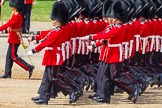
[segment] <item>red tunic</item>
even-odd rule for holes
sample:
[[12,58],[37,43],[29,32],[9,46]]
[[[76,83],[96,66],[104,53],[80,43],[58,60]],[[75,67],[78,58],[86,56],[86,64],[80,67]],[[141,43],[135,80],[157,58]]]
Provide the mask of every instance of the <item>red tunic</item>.
[[134,57],[135,52],[138,51],[139,51],[139,46],[141,45],[138,44],[140,40],[139,30],[140,28],[140,23],[139,19],[134,19],[133,22],[132,26],[133,28],[133,34],[131,35],[134,35],[134,41],[133,45],[132,56],[130,57]]
[[23,28],[22,27],[23,18],[21,14],[17,12],[13,13],[10,19],[9,18],[9,22],[8,20],[4,25],[0,26],[0,31],[1,31],[8,28],[9,30],[10,28],[9,32],[8,43],[10,43],[19,44],[20,42],[19,37],[16,32],[14,32],[11,30],[19,29]]
[[128,22],[128,23],[124,25],[126,29],[125,30],[127,31],[125,35],[124,39],[122,43],[123,51],[124,49],[123,54],[123,59],[129,59],[131,56],[133,52],[134,54],[133,49],[134,37],[133,22],[134,21],[132,21]]
[[148,47],[150,52],[153,52],[151,51],[155,50],[155,43],[157,42],[155,42],[157,34],[158,28],[155,26],[158,26],[154,24],[156,24],[156,19],[151,19],[153,20],[148,20],[148,24],[147,25],[149,29],[149,31],[146,27],[147,32],[149,33],[147,37],[148,37],[148,46],[146,47]]
[[[100,54],[99,58],[99,62],[100,61],[104,62],[105,60],[105,56],[103,56],[107,53],[106,52],[107,45],[103,45],[102,40],[101,42],[102,38],[102,34],[103,36],[104,34],[109,32],[111,28],[111,26],[107,25],[106,29],[101,32],[97,33],[96,36],[97,34],[96,38],[98,38],[98,40],[95,44],[96,47],[98,47],[102,45]],[[93,40],[95,40],[94,38]]]
[[[123,56],[119,54],[121,54],[121,50],[120,52],[122,46],[121,45],[124,39],[125,35],[125,27],[122,25],[118,25],[117,23],[117,25],[111,28],[111,30],[103,34],[102,37],[96,35],[92,37],[94,38],[92,39],[99,39],[97,38],[107,39],[108,41],[108,46],[107,46],[103,55],[99,55],[101,56],[105,56],[103,57],[105,62],[108,63],[115,63],[120,62],[123,60],[119,58],[121,57],[119,56]],[[115,48],[114,46],[115,44]],[[117,44],[117,48],[116,46]]]
[[160,33],[159,33],[161,37],[162,35],[162,26],[161,28],[162,23],[162,19],[160,17],[159,19],[160,31],[159,29]]
[[[58,65],[62,65],[63,61],[62,53],[61,48],[61,44],[66,41],[70,40],[71,36],[70,35],[71,33],[69,29],[68,30],[69,24],[70,23],[66,24],[67,25],[60,27],[62,28],[56,28],[50,31],[46,36],[43,36],[39,35],[42,37],[47,37],[44,40],[44,41],[34,48],[36,52],[38,52],[45,48],[44,59],[43,57],[42,65],[53,65],[51,66]],[[40,39],[37,35],[36,39]]]
[[160,19],[156,19],[155,21],[155,19],[151,22],[154,22],[149,26],[153,28],[153,30],[151,29],[153,32],[153,34],[151,35],[155,36],[155,39],[154,42],[155,40],[154,44],[153,51],[159,52],[160,50],[160,40],[161,42],[160,38],[161,34],[160,35],[161,29],[161,24]]
[[[121,43],[124,42],[124,39],[126,35],[125,36],[126,32],[126,28],[125,25],[120,25],[118,26],[117,24],[117,27],[113,27],[109,32],[105,38],[111,39],[108,41],[108,46],[107,48],[108,50],[106,54],[105,55],[106,57],[105,62],[108,63],[115,63],[122,62],[123,60],[122,56],[123,52],[120,51],[124,50],[121,48],[123,47],[119,45],[123,44]],[[114,46],[118,45],[117,46],[117,47]]]
[[144,20],[140,22],[141,26],[140,24],[140,29],[138,34],[140,35],[140,46],[139,53],[145,54],[145,53],[149,51],[148,37],[150,34],[150,30],[152,29],[149,28],[150,24],[149,26],[149,21],[148,20]]
[[60,47],[55,45],[56,38],[60,37],[59,36],[59,32],[60,34],[61,30],[57,30],[55,29],[51,31],[50,31],[47,36],[47,37],[44,41],[34,48],[36,52],[38,52],[45,48],[45,51],[42,63],[42,65],[48,66],[49,64],[50,66],[61,65],[62,63],[62,57],[61,52],[59,48]]

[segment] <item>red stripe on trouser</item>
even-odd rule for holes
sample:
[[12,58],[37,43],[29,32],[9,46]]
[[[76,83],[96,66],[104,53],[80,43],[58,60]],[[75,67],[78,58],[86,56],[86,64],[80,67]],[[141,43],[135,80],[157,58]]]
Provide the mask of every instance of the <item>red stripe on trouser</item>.
[[[58,86],[64,90],[65,90],[69,95],[72,91],[68,89],[64,86],[65,87],[61,86],[64,84],[60,82],[60,79],[57,79],[53,78],[53,80]],[[66,86],[67,86],[67,85],[66,84]]]
[[[119,80],[118,79],[117,75],[116,64],[114,64],[113,68],[114,66],[114,77],[113,75],[114,79],[114,80],[117,84],[118,85],[119,83],[119,87],[120,86],[129,94],[133,91],[129,89],[131,88],[127,87],[127,85],[126,85]],[[122,75],[119,76],[122,77]],[[120,78],[119,77],[119,79],[120,79]]]
[[12,44],[12,55],[13,61],[17,63],[19,65],[24,69],[27,71],[29,71],[29,67],[28,67],[20,61],[17,59],[17,57],[14,52],[15,52],[14,44]]
[[[63,93],[64,91],[69,94],[72,92],[70,89],[67,89],[69,88],[64,86],[68,86],[65,82],[60,79],[56,77],[53,77],[52,79],[54,83],[58,85],[62,90]],[[52,72],[54,72],[54,67],[52,67]],[[70,86],[69,85],[69,87],[70,87]]]

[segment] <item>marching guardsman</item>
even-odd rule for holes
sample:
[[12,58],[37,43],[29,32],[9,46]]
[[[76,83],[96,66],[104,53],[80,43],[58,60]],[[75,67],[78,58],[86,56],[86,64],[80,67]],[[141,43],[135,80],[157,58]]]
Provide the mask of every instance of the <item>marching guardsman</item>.
[[[37,99],[33,98],[31,99],[37,104],[48,104],[49,98],[50,98],[51,88],[52,84],[58,89],[62,91],[65,96],[68,94],[70,95],[70,99],[69,102],[71,103],[76,101],[76,96],[74,91],[67,82],[63,81],[59,76],[59,67],[62,65],[63,61],[63,60],[60,47],[63,42],[70,39],[71,38],[67,37],[67,29],[65,29],[66,27],[68,15],[68,10],[63,2],[59,1],[53,5],[53,6],[51,14],[51,18],[55,27],[55,28],[50,31],[45,37],[44,41],[40,43],[40,44],[30,51],[27,53],[30,55],[37,53],[43,49],[45,48],[46,49],[45,51],[43,60],[42,65],[44,65],[46,66],[41,85],[40,95]],[[32,39],[39,39],[39,35],[35,37],[31,38],[28,40],[32,41]],[[56,90],[55,92],[57,92]]]
[[[104,34],[95,34],[91,36],[84,38],[87,39],[94,40],[99,39],[101,43],[105,44],[105,42],[101,40],[104,39],[108,40],[107,41],[106,45],[107,45],[103,56],[103,62],[100,66],[99,70],[97,74],[100,73],[101,77],[98,77],[100,81],[101,85],[97,84],[97,87],[98,89],[96,93],[92,98],[98,102],[102,102],[110,103],[111,95],[112,90],[111,89],[113,85],[113,83],[127,92],[128,94],[133,95],[133,102],[135,102],[138,96],[138,92],[139,92],[136,86],[123,77],[121,73],[121,63],[123,62],[122,55],[122,43],[124,39],[125,35],[125,29],[126,31],[125,25],[123,25],[127,20],[127,10],[128,6],[122,1],[117,1],[119,0],[115,1],[109,1],[106,3],[104,4],[109,4],[110,6],[107,11],[107,18],[110,23],[111,25],[112,23],[112,27],[108,28],[105,29],[108,29],[104,31],[107,31],[102,33]],[[97,47],[95,43],[91,48]]]
[[[57,32],[59,32],[59,36],[64,36],[64,38],[57,37],[58,34],[54,36],[55,35],[49,35],[51,34],[44,35],[45,36],[45,40],[34,49],[37,51],[39,51],[47,45],[50,45],[51,42],[52,45],[52,41],[54,45],[57,46],[61,45],[62,43],[70,40],[70,38],[75,37],[75,35],[79,36],[86,35],[87,32],[85,32],[89,30],[83,25],[86,25],[86,23],[84,22],[81,23],[81,25],[71,22],[70,22],[65,25],[66,26],[61,26],[60,30]],[[71,93],[70,98],[70,103],[75,101],[74,95],[74,93],[72,97],[72,93],[69,91],[66,90],[70,90],[72,91],[68,85],[68,84],[72,84],[68,82],[66,82],[66,83],[61,80],[58,79],[60,78],[54,78],[54,83],[57,83],[60,88],[64,91],[69,93],[70,95]],[[47,98],[43,100],[43,102],[41,97],[38,98],[40,99],[35,101],[35,102],[40,103],[41,103],[42,102],[44,104],[45,103],[47,104],[48,99]],[[38,37],[42,36],[41,37],[42,37],[44,36],[42,35],[41,35],[39,36],[38,36],[30,38],[30,40],[36,39],[37,40],[42,39]],[[56,56],[52,56],[53,57],[52,59],[50,58],[51,59],[44,58],[44,60],[50,60],[48,61],[53,60],[57,59],[55,58],[54,57]],[[81,31],[82,29],[86,30],[81,33],[78,31]],[[52,66],[57,67],[57,65],[55,64],[51,64]],[[75,33],[74,34],[73,29],[75,29],[77,32]],[[50,64],[42,63],[45,65],[49,65]],[[51,53],[48,57],[51,57],[51,54],[52,55]],[[77,28],[73,28],[75,27],[74,26],[76,27],[75,24],[76,26],[77,24]],[[61,17],[62,14],[59,13]],[[48,53],[44,52],[46,53],[44,54],[50,54]],[[42,101],[41,102],[37,102],[37,101]],[[49,52],[51,52],[54,50],[50,49],[53,50]],[[60,76],[63,78],[65,77]],[[47,44],[42,44],[45,43]],[[68,89],[66,88],[69,87]],[[45,57],[47,56],[43,56]],[[57,73],[56,71],[55,73]],[[64,80],[66,80],[65,78]],[[65,94],[67,94],[66,92]],[[41,94],[39,95],[41,96]],[[48,97],[47,95],[46,97]],[[52,38],[54,39],[51,39]],[[49,41],[50,39],[50,42]]]
[[[156,22],[154,26],[156,27],[156,31],[157,37],[155,43],[156,41],[155,50],[154,48],[155,54],[154,58],[155,56],[155,63],[156,65],[160,65],[161,59],[162,61],[162,58],[160,54],[162,51],[162,46],[161,48],[162,41],[162,37],[161,39],[162,33],[161,25],[162,23],[162,18],[161,20],[162,16],[162,12],[161,14],[162,8],[161,9],[162,1],[158,0],[155,0],[157,6],[157,10],[155,18],[156,18]],[[162,66],[158,66],[160,67]]]
[[9,43],[6,59],[5,71],[4,75],[0,76],[0,78],[11,78],[12,69],[13,63],[14,62],[16,63],[24,69],[24,70],[29,71],[29,78],[30,78],[33,72],[34,66],[31,65],[26,62],[21,58],[17,55],[17,52],[22,39],[22,35],[21,37],[22,31],[22,27],[23,19],[21,13],[23,2],[20,0],[10,0],[9,3],[10,6],[12,10],[12,14],[11,17],[4,25],[0,26],[0,31],[5,30],[3,29],[8,29],[9,36],[8,37],[8,43]]
[[152,0],[148,0],[149,3],[151,7],[150,8],[148,12],[149,12],[149,25],[147,26],[151,27],[149,36],[148,37],[149,50],[146,54],[146,60],[145,58],[146,63],[145,64],[148,69],[151,70],[152,74],[158,78],[156,80],[154,77],[153,83],[150,85],[153,86],[155,84],[157,84],[159,88],[162,82],[161,77],[162,77],[161,72],[162,72],[162,68],[159,64],[160,56],[159,57],[160,45],[160,30],[158,30],[162,27],[159,27],[159,21],[155,15],[157,15],[157,14],[161,7],[161,1],[157,0],[153,1]]
[[79,35],[76,38],[76,45],[75,49],[76,55],[75,54],[76,61],[76,65],[80,65],[79,66],[86,64],[88,59],[86,58],[87,56],[87,48],[86,48],[89,43],[85,41],[82,40],[81,37],[91,34],[93,34],[101,31],[105,29],[107,25],[108,24],[103,21],[102,21],[95,19],[89,19],[95,17],[94,14],[96,15],[97,12],[91,12],[95,10],[94,9],[98,9],[99,11],[99,7],[97,8],[97,5],[99,4],[95,4],[95,1],[91,1],[85,0],[84,10],[80,13],[78,18],[77,21],[77,25],[78,25],[77,27],[79,31],[76,31],[81,33],[76,33]]
[[159,56],[160,48],[160,39],[161,27],[159,15],[161,9],[162,1],[158,0],[155,0],[151,2],[154,2],[154,5],[152,6],[156,6],[156,11],[154,8],[154,14],[151,14],[152,12],[151,13],[150,11],[150,15],[154,15],[152,19],[148,22],[150,22],[151,31],[150,31],[151,33],[149,37],[150,38],[149,41],[150,46],[149,51],[149,55],[148,53],[149,59],[150,60],[152,60],[152,63],[156,65],[158,67],[160,67],[162,69],[160,66],[158,66],[158,65],[160,61],[160,54]]
[[[131,67],[130,63],[131,59],[129,58],[134,57],[131,55],[134,55],[135,51],[136,50],[132,50],[138,47],[134,44],[138,44],[137,40],[140,39],[137,35],[137,37],[134,37],[136,33],[137,34],[140,35],[140,30],[142,34],[143,31],[143,35],[147,36],[149,32],[145,33],[144,34],[144,30],[146,29],[142,29],[142,26],[146,28],[147,28],[146,30],[150,31],[148,29],[146,23],[145,25],[141,25],[139,22],[137,25],[136,23],[136,27],[134,22],[133,20],[131,21],[127,24],[125,25],[128,26],[128,30],[127,31],[131,31],[129,34],[129,32],[126,34],[126,38],[124,40],[123,44],[125,49],[124,54],[125,58],[123,59],[127,60],[125,64],[127,65],[126,68],[127,69],[123,72],[124,76],[130,79],[129,81],[133,82],[133,84],[137,84],[139,87],[140,91],[142,91],[141,94],[148,86],[148,76],[144,75],[146,74],[140,73],[139,72],[139,71],[132,70],[136,68],[136,65],[135,65]],[[145,3],[144,2],[142,6],[142,3],[137,1],[136,1],[138,5],[136,6],[139,6],[143,8]],[[139,13],[143,12],[141,9],[140,12],[136,12]],[[134,10],[133,14],[136,11],[138,10]],[[139,28],[138,29],[139,31],[137,32],[137,28]],[[140,25],[137,27],[138,24]],[[148,5],[147,8],[149,8]],[[130,99],[130,97],[127,98]],[[134,2],[133,5],[135,4]],[[138,7],[137,9],[139,9]]]

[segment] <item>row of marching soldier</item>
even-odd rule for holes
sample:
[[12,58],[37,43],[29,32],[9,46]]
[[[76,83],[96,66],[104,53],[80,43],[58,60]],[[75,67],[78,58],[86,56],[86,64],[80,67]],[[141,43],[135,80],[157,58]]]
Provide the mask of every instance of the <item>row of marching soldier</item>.
[[37,104],[48,104],[49,98],[56,98],[61,91],[65,96],[69,95],[69,103],[74,103],[84,94],[85,90],[93,90],[94,94],[90,95],[89,98],[100,103],[111,103],[111,97],[114,93],[115,88],[118,88],[128,93],[128,100],[132,100],[134,104],[140,95],[144,92],[149,85],[156,85],[160,86],[162,82],[162,77],[161,73],[162,69],[161,61],[162,43],[161,33],[162,1],[160,0],[88,0],[59,0],[54,3],[52,9],[50,16],[54,27],[50,30],[38,31],[36,35],[28,38],[29,42],[35,41],[39,44],[30,51],[28,51],[28,55],[33,55],[34,53],[38,53],[43,49],[45,49],[44,55],[42,63],[45,67],[44,74],[38,92],[39,96],[33,97],[32,100]]
[[[80,96],[82,96],[85,90],[89,90],[90,86],[93,91],[94,89],[94,94],[89,96],[89,98],[97,102],[104,103],[110,103],[111,97],[114,93],[115,86],[128,93],[128,100],[132,100],[134,104],[140,95],[145,91],[149,84],[152,86],[156,84],[159,86],[161,85],[161,59],[160,57],[162,49],[161,44],[161,19],[162,1],[158,0],[153,1],[151,0],[107,0],[103,1],[99,0],[62,0],[56,2],[53,6],[51,14],[51,19],[53,20],[54,26],[52,30],[42,31],[36,36],[30,37],[29,41],[37,40],[40,44],[27,53],[31,55],[40,51],[44,48],[46,49],[42,65],[46,66],[42,82],[39,89],[39,96],[31,98],[37,104],[48,104],[50,97],[56,98],[59,91],[61,91],[65,96],[69,94],[69,103],[72,103],[78,100]],[[60,25],[55,24],[60,21]]]

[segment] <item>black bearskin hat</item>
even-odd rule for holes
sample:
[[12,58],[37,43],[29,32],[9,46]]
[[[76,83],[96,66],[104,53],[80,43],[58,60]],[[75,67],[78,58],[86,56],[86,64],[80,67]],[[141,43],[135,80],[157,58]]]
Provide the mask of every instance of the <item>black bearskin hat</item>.
[[80,14],[81,11],[83,11],[83,2],[85,1],[81,0],[71,0],[74,2],[71,4],[73,8],[71,9],[71,13],[69,13],[69,20],[73,19],[79,14]]
[[9,6],[12,7],[16,8],[20,13],[23,9],[24,5],[24,0],[9,0]]
[[157,13],[157,16],[160,18],[162,18],[162,8],[160,8]]
[[95,14],[97,15],[95,16],[99,16],[97,17],[102,18],[102,14],[103,2],[102,0],[99,0],[100,2],[97,8],[97,10]]
[[141,17],[142,4],[142,1],[140,0],[135,0],[135,9],[136,9],[133,15],[134,18],[138,18]]
[[[161,18],[162,17],[162,1],[160,0],[153,0],[153,1],[156,6],[156,11],[155,15],[157,15],[157,16]],[[161,16],[161,17],[160,17],[160,16]]]
[[156,14],[156,10],[157,6],[156,5],[153,1],[154,0],[147,0],[147,1],[149,4],[148,17],[149,18],[154,18]]
[[75,0],[77,3],[79,7],[79,12],[78,10],[79,13],[84,10],[83,5],[84,7],[85,0]]
[[102,8],[103,2],[100,0],[91,0],[92,2],[92,8],[91,8],[89,13],[91,18],[93,18],[97,16],[99,17],[103,16],[101,15],[102,13]]
[[141,16],[147,19],[149,15],[149,11],[150,5],[148,1],[146,0],[142,0],[142,5]]
[[158,3],[161,4],[159,7],[158,9],[157,7],[157,16],[160,18],[162,18],[162,5],[162,1]]
[[118,0],[114,1],[114,2],[111,6],[111,8],[110,6],[107,12],[107,16],[110,18],[114,18],[118,19],[124,23],[128,21],[128,10],[129,6],[123,1],[119,0]]
[[82,4],[83,0],[62,0],[62,1],[65,5],[68,10],[68,21],[73,20],[74,20],[74,18],[82,11],[83,5],[82,7],[83,3]]
[[151,18],[155,16],[155,6],[153,2],[151,1],[153,0],[142,0],[142,4],[141,15],[143,17],[146,19],[147,19]]
[[73,0],[62,0],[62,1],[66,7],[68,11],[68,20],[69,22],[69,19],[73,19],[71,18],[70,18],[73,13],[74,13],[74,10],[75,12],[77,5],[76,7],[75,1],[73,4]]
[[131,20],[133,17],[132,16],[135,11],[135,1],[133,0],[123,0],[128,6],[127,10],[128,12],[128,20]]
[[138,18],[142,16],[144,16],[142,17],[148,16],[148,11],[150,7],[149,8],[149,4],[147,0],[136,0],[136,6],[135,4],[136,8],[135,15],[134,17]]
[[115,0],[106,0],[103,2],[102,15],[104,17],[106,17],[106,14],[108,10],[114,1]]
[[84,0],[83,5],[84,10],[80,13],[85,17],[89,17],[89,13],[90,9],[92,6],[91,7],[92,3],[90,0]]
[[51,16],[51,20],[56,20],[60,21],[62,25],[65,25],[68,21],[68,10],[64,3],[62,1],[58,1],[54,3],[52,9],[51,14],[50,18]]

